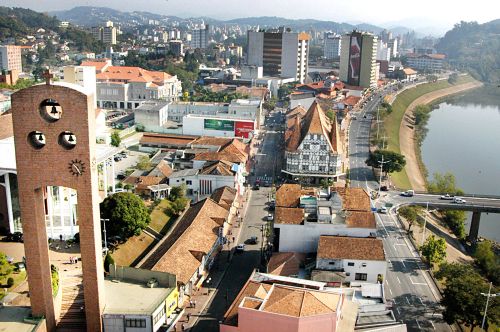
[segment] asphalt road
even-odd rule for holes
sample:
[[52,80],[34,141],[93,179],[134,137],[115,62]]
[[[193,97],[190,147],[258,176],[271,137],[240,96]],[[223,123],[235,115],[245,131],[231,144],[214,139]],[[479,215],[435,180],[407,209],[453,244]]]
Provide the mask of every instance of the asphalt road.
[[[387,214],[376,214],[379,231],[379,235],[383,240],[388,266],[387,277],[384,284],[386,298],[393,303],[393,310],[397,320],[400,320],[407,324],[409,331],[451,331],[450,327],[442,319],[439,303],[439,294],[432,281],[425,270],[425,266],[419,257],[415,249],[409,241],[406,233],[401,227],[394,214],[394,208]],[[377,106],[383,99],[384,92],[374,96],[357,115],[357,119],[352,121],[349,131],[349,154],[351,186],[364,188],[369,191],[378,189],[378,184],[375,180],[371,167],[366,166],[365,162],[369,155],[370,126],[372,121],[376,119]],[[372,203],[376,207],[380,207],[386,202],[401,204],[405,198],[396,193],[384,193],[382,198]]]
[[[198,332],[204,332],[219,331],[219,322],[255,268],[261,268],[261,246],[263,242],[260,227],[266,224],[266,219],[268,214],[267,205],[271,192],[271,187],[261,186],[259,190],[251,190],[246,214],[242,223],[238,243],[243,243],[251,237],[255,236],[259,239],[258,244],[252,245],[245,244],[245,251],[241,253],[235,253],[219,285],[214,291],[214,297],[191,331]],[[256,156],[257,163],[254,171],[255,175],[250,177],[250,184],[257,180],[273,182],[273,176],[278,176],[283,157],[281,133],[278,125],[281,115],[277,112],[273,112],[267,119],[262,141]]]

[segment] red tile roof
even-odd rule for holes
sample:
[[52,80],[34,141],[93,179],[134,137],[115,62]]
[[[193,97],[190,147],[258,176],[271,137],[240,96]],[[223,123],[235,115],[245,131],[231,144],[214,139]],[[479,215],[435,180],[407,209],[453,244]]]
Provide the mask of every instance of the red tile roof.
[[317,258],[334,259],[345,259],[370,260],[385,261],[385,256],[382,239],[374,238],[361,238],[341,236],[324,236],[320,236],[318,245]]

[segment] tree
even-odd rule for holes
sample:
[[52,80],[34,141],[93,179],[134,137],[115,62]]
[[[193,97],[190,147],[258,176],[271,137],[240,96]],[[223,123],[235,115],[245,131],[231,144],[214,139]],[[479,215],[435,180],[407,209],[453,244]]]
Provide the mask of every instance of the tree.
[[425,242],[420,248],[422,254],[430,264],[437,263],[441,262],[446,256],[446,241],[442,238],[437,238],[433,235],[429,236]]
[[416,126],[425,125],[430,117],[430,113],[431,109],[428,105],[417,105],[413,111],[413,113],[415,120],[415,124]]
[[132,185],[128,183],[126,183],[123,187],[123,189],[127,191],[127,192],[132,190],[134,188],[133,185]]
[[105,257],[104,262],[104,267],[105,271],[109,273],[109,267],[115,263],[113,258],[109,252],[108,252]]
[[183,197],[179,197],[170,203],[169,207],[166,212],[171,215],[176,216],[178,216],[186,207],[189,200],[187,198]]
[[114,131],[111,135],[111,145],[117,147],[121,144],[121,138],[118,132],[119,131]]
[[458,81],[458,75],[457,73],[453,73],[449,75],[448,82],[451,84],[456,84]]
[[[440,265],[440,271],[435,274],[436,278],[445,280],[445,287],[441,303],[444,307],[443,318],[449,325],[457,321],[460,323],[468,325],[472,330],[482,322],[486,299],[481,293],[487,293],[489,286],[484,280],[471,266],[457,263],[444,263]],[[490,299],[488,310],[488,322],[500,323],[500,302],[497,296]],[[499,290],[492,289],[493,294]]]
[[406,161],[404,156],[398,153],[392,151],[386,150],[377,150],[370,154],[370,157],[366,160],[366,164],[372,167],[379,168],[381,167],[382,157],[384,162],[383,166],[383,170],[387,173],[399,172],[403,169],[406,164]]
[[495,255],[491,241],[486,240],[478,244],[475,251],[474,256],[476,258],[476,262],[486,274],[490,281],[496,284],[500,284],[500,262],[499,257]]
[[183,185],[171,187],[173,188],[171,189],[170,193],[170,197],[168,198],[172,201],[175,201],[176,199],[185,197],[186,193],[186,189],[187,189],[185,184],[181,184]]
[[116,193],[106,198],[100,205],[101,213],[101,217],[110,220],[106,224],[108,236],[120,236],[125,239],[135,235],[139,235],[144,228],[150,223],[150,216],[146,207],[141,199],[137,196],[131,193]]
[[430,193],[447,193],[453,195],[460,195],[464,192],[456,186],[456,181],[455,177],[452,173],[448,172],[443,174],[439,173],[433,173],[433,180],[428,183],[427,188]]
[[136,166],[137,169],[142,170],[149,170],[151,167],[151,162],[149,157],[145,155],[141,155],[143,156],[140,156],[138,162]]
[[453,210],[446,210],[442,212],[443,216],[443,220],[458,238],[464,239],[466,234],[465,229],[465,225],[466,215],[465,211]]
[[410,231],[412,226],[417,220],[419,209],[419,207],[413,206],[405,206],[398,209],[398,213],[401,217],[405,218],[408,222],[409,223],[408,232]]

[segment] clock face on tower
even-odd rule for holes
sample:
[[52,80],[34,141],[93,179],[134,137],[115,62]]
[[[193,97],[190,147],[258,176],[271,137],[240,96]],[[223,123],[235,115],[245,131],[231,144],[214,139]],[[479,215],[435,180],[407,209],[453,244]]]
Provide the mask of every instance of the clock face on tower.
[[75,159],[70,162],[68,167],[71,174],[75,176],[81,176],[85,170],[85,166],[83,162],[81,160]]

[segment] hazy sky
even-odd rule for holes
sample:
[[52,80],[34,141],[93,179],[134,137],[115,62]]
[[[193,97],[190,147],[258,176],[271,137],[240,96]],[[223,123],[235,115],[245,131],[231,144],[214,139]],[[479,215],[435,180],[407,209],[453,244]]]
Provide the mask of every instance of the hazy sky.
[[47,11],[67,9],[82,5],[97,6],[103,6],[125,11],[139,10],[184,17],[193,16],[208,16],[220,19],[227,19],[254,16],[278,16],[290,18],[311,18],[341,22],[365,22],[379,24],[390,22],[396,22],[403,25],[406,20],[408,26],[427,26],[444,25],[449,26],[461,20],[484,22],[500,18],[500,0],[476,0],[472,2],[463,0],[352,0],[317,0],[313,1],[295,0],[144,0],[140,1],[122,0],[1,0],[2,5],[26,7],[39,11]]

